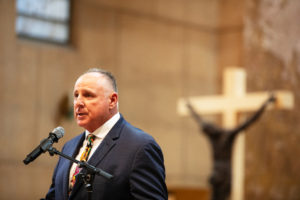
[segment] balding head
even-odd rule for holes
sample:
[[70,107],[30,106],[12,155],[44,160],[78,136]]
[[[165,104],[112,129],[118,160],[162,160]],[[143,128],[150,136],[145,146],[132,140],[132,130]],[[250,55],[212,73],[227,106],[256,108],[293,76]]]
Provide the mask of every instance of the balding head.
[[90,68],[89,70],[84,73],[84,74],[91,73],[96,72],[94,73],[99,73],[105,76],[105,78],[107,78],[110,83],[112,87],[115,92],[119,92],[118,91],[116,80],[112,73],[110,73],[110,72],[100,68]]

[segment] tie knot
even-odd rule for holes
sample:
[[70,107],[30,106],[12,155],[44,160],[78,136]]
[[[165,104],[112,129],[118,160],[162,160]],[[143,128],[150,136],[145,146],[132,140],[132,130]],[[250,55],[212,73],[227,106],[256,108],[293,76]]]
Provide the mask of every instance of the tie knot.
[[92,144],[93,143],[95,139],[95,135],[91,134],[90,134],[87,136],[88,144]]

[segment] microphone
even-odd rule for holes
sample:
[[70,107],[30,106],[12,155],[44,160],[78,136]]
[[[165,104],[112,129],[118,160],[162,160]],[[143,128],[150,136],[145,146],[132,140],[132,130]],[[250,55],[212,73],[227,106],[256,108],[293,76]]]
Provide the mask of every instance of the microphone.
[[59,126],[60,127],[54,128],[52,132],[49,133],[49,137],[42,140],[39,146],[37,147],[29,154],[27,156],[23,161],[26,165],[35,160],[40,154],[45,152],[51,147],[53,143],[58,141],[58,140],[64,136],[64,128]]

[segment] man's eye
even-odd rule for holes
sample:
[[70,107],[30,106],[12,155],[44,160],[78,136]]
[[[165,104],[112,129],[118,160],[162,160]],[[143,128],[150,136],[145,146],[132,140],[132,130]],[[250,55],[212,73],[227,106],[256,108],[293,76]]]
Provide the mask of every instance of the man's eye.
[[88,97],[92,97],[94,96],[90,93],[87,93],[83,96]]

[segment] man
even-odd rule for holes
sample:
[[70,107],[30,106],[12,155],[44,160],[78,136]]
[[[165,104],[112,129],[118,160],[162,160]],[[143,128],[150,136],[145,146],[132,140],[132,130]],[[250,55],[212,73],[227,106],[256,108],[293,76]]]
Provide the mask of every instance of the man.
[[[122,200],[133,199],[166,200],[168,195],[165,180],[165,172],[162,152],[159,146],[151,136],[129,124],[119,113],[118,108],[118,96],[116,82],[111,73],[101,69],[91,69],[78,78],[74,87],[74,116],[78,125],[86,129],[85,132],[67,142],[62,149],[62,153],[74,157],[78,160],[87,160],[88,163],[114,176],[109,180],[102,176],[95,176],[93,187],[92,200]],[[65,200],[69,199],[80,200],[88,199],[88,195],[83,182],[76,174],[82,169],[64,158],[60,158],[54,172],[51,185],[45,199]]]

